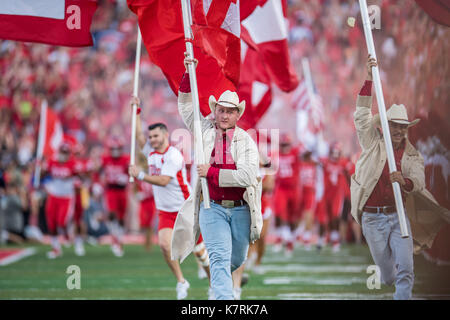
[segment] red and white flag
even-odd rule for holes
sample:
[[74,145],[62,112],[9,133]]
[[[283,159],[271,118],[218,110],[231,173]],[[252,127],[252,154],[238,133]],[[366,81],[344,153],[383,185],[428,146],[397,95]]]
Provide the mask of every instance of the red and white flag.
[[64,139],[64,135],[63,131],[62,124],[58,116],[51,108],[47,108],[44,123],[45,128],[45,132],[43,144],[43,154],[45,158],[49,159],[53,154],[57,152],[59,147]]
[[249,0],[240,2],[241,14],[241,27],[242,33],[241,37],[242,63],[238,94],[246,101],[246,110],[239,124],[245,129],[256,126],[256,125],[269,108],[272,101],[272,81],[282,90],[288,92],[294,90],[298,85],[298,79],[290,60],[287,39],[287,28],[284,9],[285,2],[281,0]]
[[324,122],[323,102],[320,96],[316,91],[315,86],[311,98],[308,92],[306,82],[305,80],[302,80],[296,89],[293,93],[291,99],[291,103],[292,107],[296,110],[297,114],[297,131],[302,132],[308,131],[309,132],[315,134],[323,130]]
[[[191,6],[193,22],[192,29],[194,37],[194,56],[199,62],[196,72],[198,85],[200,109],[204,116],[210,113],[208,102],[209,95],[213,95],[217,98],[227,89],[235,91],[239,81],[240,63],[240,23],[239,0],[191,0]],[[181,6],[181,0],[127,0],[128,6],[137,16],[143,40],[149,54],[150,60],[155,64],[160,67],[174,93],[178,94],[179,85],[185,71],[184,62],[185,42]]]
[[272,90],[271,86],[272,82],[264,64],[261,60],[260,53],[243,43],[241,43],[241,48],[243,57],[242,62],[240,80],[238,91],[239,98],[246,101],[246,109],[242,117],[239,122],[239,126],[245,129],[254,128],[258,122],[270,107],[272,100]]
[[247,2],[242,2],[241,7],[246,16],[241,22],[242,32],[241,38],[251,47],[258,51],[261,55],[261,59],[267,69],[267,72],[274,83],[283,91],[288,92],[294,90],[297,86],[299,81],[294,68],[290,60],[287,38],[288,32],[286,14],[286,0],[250,0]]
[[93,43],[90,28],[93,16],[97,7],[97,0],[2,0],[0,3],[0,39],[23,41],[75,47],[86,46],[91,46]]

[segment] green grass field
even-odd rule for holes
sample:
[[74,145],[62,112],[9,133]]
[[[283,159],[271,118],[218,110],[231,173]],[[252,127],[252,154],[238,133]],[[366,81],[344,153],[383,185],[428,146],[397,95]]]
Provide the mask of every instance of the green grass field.
[[[158,247],[154,246],[152,252],[147,253],[141,245],[125,245],[125,255],[121,258],[114,257],[108,246],[86,246],[87,256],[77,257],[73,252],[73,248],[65,248],[63,257],[55,260],[48,260],[45,254],[49,247],[37,245],[35,254],[7,266],[0,266],[0,299],[157,299],[170,300],[176,298],[175,287],[176,281],[166,265]],[[267,299],[271,300],[284,299],[391,299],[394,288],[383,286],[379,289],[369,290],[366,285],[367,276],[366,269],[372,262],[368,248],[364,246],[347,245],[342,247],[341,252],[334,255],[328,247],[320,253],[297,248],[292,258],[286,259],[282,253],[273,253],[270,246],[263,261],[262,274],[250,273],[249,283],[243,287],[242,299]],[[415,256],[415,282],[413,297],[417,299],[450,299],[450,267],[439,267],[432,265],[420,256]],[[197,266],[194,258],[191,254],[181,266],[184,274],[191,284],[188,299],[207,299],[208,280],[198,280],[197,273]],[[81,272],[81,290],[68,290],[66,284],[67,278],[66,269],[71,265],[79,265]]]

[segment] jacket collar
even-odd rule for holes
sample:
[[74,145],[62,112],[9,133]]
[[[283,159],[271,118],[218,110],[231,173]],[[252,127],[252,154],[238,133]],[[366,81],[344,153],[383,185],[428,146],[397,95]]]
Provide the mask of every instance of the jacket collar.
[[419,155],[419,153],[410,142],[409,139],[406,138],[405,153],[411,156],[415,156]]

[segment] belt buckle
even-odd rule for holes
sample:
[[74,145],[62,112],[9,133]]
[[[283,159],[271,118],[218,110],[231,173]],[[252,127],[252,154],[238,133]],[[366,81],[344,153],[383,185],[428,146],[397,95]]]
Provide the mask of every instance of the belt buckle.
[[234,206],[234,201],[232,200],[222,200],[221,203],[222,206],[228,208],[233,208]]

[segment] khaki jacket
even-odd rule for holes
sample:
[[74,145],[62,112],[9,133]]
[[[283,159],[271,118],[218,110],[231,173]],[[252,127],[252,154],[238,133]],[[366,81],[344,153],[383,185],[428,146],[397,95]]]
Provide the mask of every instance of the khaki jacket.
[[[244,200],[248,203],[251,216],[250,241],[253,242],[259,239],[262,227],[261,202],[262,185],[261,179],[258,175],[259,161],[259,154],[256,144],[247,132],[240,128],[236,127],[231,143],[230,150],[233,159],[236,165],[237,170],[221,169],[219,175],[219,187],[239,187],[246,188],[244,195]],[[171,256],[173,260],[180,259],[181,263],[188,256],[193,249],[197,241],[200,234],[199,221],[199,212],[202,193],[200,179],[195,188],[195,189],[184,203],[177,216],[172,237],[172,250]],[[201,127],[205,160],[205,163],[209,163],[211,155],[215,145],[216,130],[213,122],[201,116]],[[193,131],[193,110],[191,94],[179,92],[178,101],[178,106],[179,112],[185,124],[192,133]]]
[[[351,213],[355,220],[360,224],[363,207],[371,194],[381,175],[387,159],[384,138],[377,128],[379,121],[379,115],[372,116],[371,110],[372,104],[372,96],[358,96],[354,120],[358,138],[362,152],[356,164],[356,169],[351,178]],[[426,190],[423,158],[407,139],[401,163],[401,171],[403,176],[412,180],[414,187],[411,192],[406,192],[406,199],[404,199],[406,213],[410,221],[415,253],[426,247],[431,247],[434,239],[440,228],[446,221],[450,224],[450,211],[440,206],[430,192]]]

